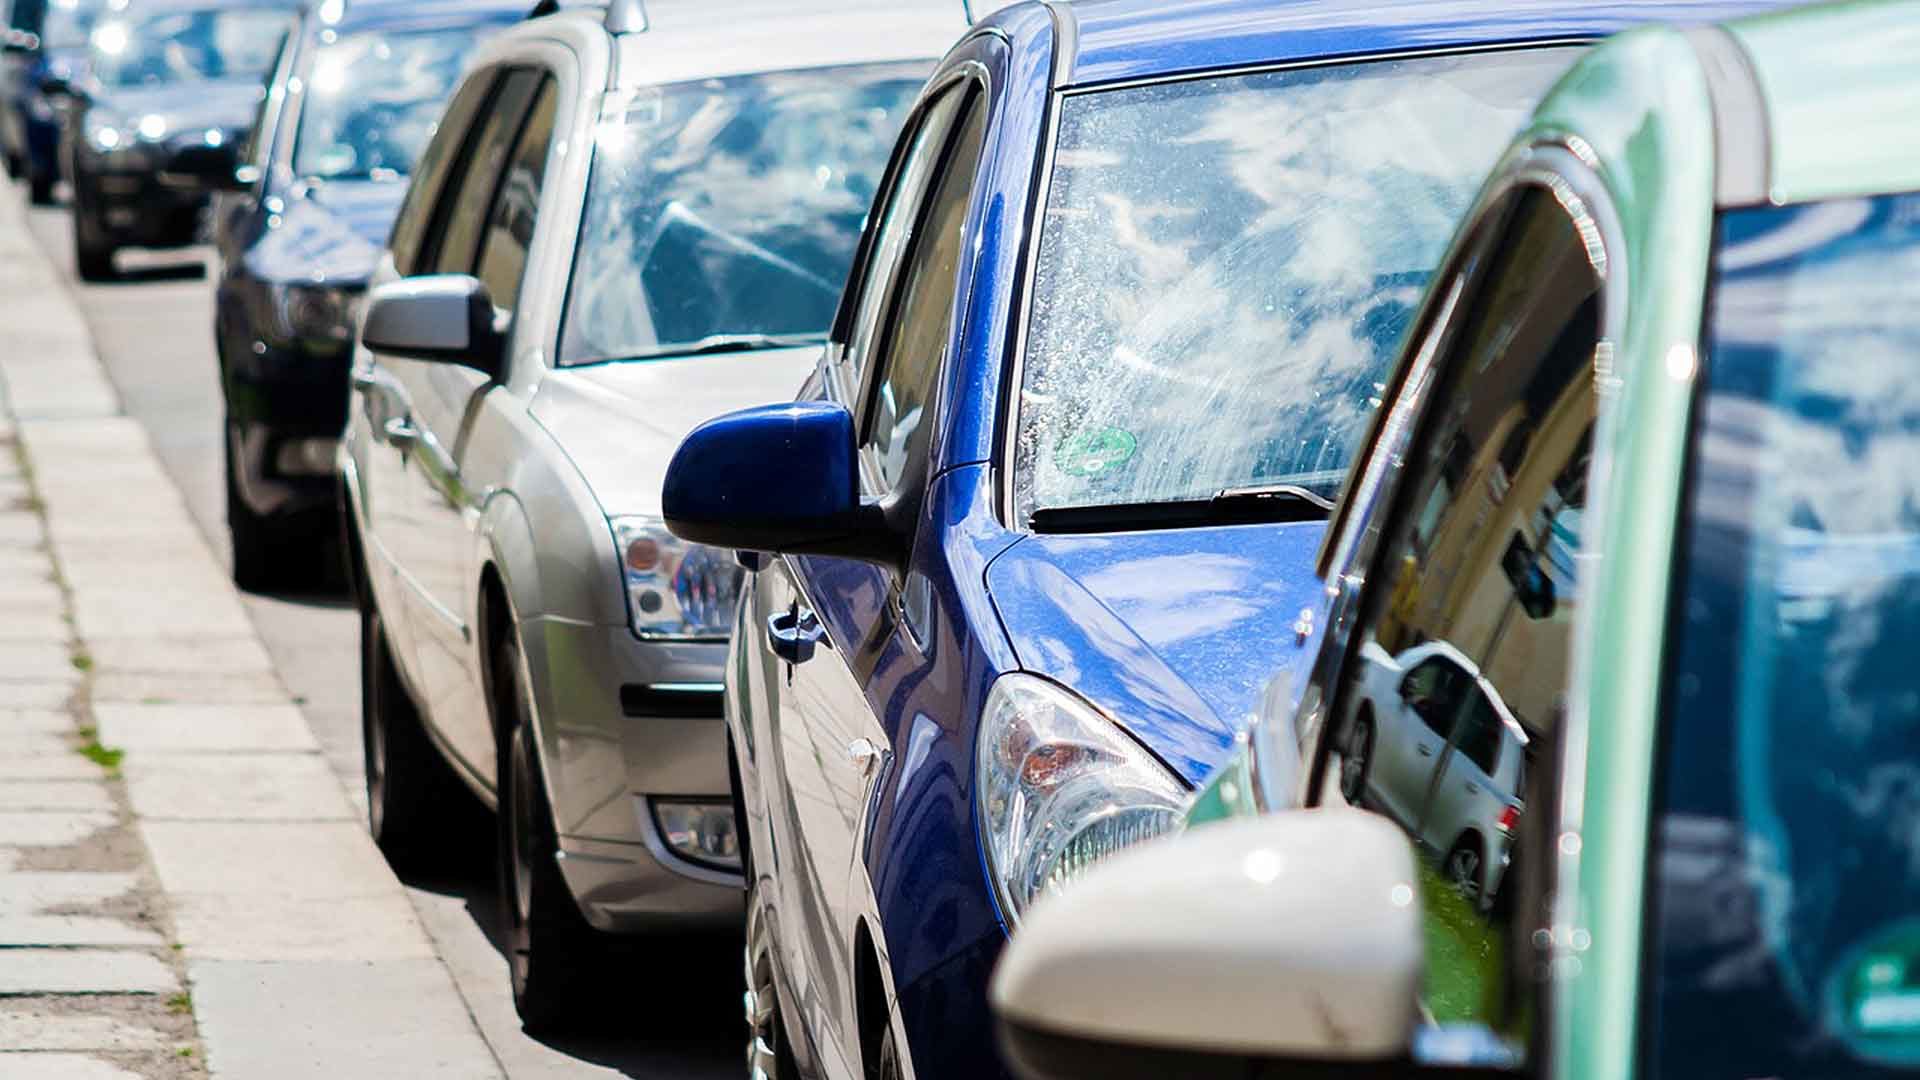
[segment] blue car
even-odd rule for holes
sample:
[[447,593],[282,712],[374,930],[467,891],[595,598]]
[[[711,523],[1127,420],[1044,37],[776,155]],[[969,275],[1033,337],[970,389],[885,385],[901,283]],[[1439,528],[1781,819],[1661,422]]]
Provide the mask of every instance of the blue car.
[[1329,509],[1426,281],[1488,168],[1584,41],[1682,4],[1115,1],[1008,7],[962,38],[923,91],[876,197],[826,349],[796,402],[721,416],[684,439],[664,479],[664,516],[683,539],[736,549],[754,572],[738,610],[725,690],[749,889],[746,939],[751,1062],[761,1075],[969,1078],[1001,1075],[983,990],[995,958],[1029,904],[1112,852],[1172,827],[1196,782],[1228,755],[1246,719],[1298,676],[1325,602],[1312,568]]
[[51,203],[60,172],[61,115],[74,89],[82,83],[87,67],[88,37],[94,21],[106,5],[104,0],[16,0],[12,7],[3,56],[0,60],[0,153],[11,176],[28,180],[31,199],[37,204]]

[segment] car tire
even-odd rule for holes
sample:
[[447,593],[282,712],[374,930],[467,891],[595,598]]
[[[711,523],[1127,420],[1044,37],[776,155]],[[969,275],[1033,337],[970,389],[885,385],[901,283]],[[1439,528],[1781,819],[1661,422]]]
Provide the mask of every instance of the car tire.
[[883,1031],[874,1061],[870,1064],[867,1073],[869,1080],[903,1080],[903,1071],[895,1035],[891,1023],[887,1023]]
[[25,170],[25,163],[22,155],[7,152],[4,156],[4,165],[7,176],[11,179],[18,179]]
[[1477,908],[1480,904],[1483,888],[1484,860],[1483,847],[1478,837],[1469,832],[1454,843],[1442,864],[1442,872],[1447,881],[1465,898]]
[[1341,795],[1350,806],[1360,807],[1369,777],[1375,739],[1375,725],[1371,710],[1363,705],[1357,718],[1343,757],[1339,776]]
[[510,630],[495,648],[492,679],[500,728],[498,840],[496,845],[503,935],[507,948],[515,1009],[528,1033],[551,1033],[578,1026],[587,1018],[604,938],[585,921],[559,869],[553,815],[541,780],[540,755],[523,678],[520,648]]
[[360,605],[362,669],[362,732],[370,833],[391,866],[402,875],[442,869],[450,852],[461,850],[460,835],[476,831],[473,798],[461,785],[426,734],[416,705],[402,682],[377,608],[369,602]]
[[76,197],[72,213],[76,271],[84,282],[104,282],[113,280],[118,276],[114,261],[115,245],[100,236],[102,228],[94,219],[93,212]]
[[291,549],[296,545],[280,543],[269,520],[253,512],[246,504],[239,487],[234,465],[234,446],[231,424],[224,426],[224,470],[226,498],[226,515],[232,550],[232,577],[237,587],[249,593],[269,592],[284,587],[290,577],[291,568],[304,563],[303,552]]
[[[744,947],[746,990],[744,997],[747,1025],[747,1058],[750,1080],[795,1080],[799,1073],[780,1002],[771,934],[758,893],[758,882],[749,869],[748,882],[746,940]],[[750,857],[743,855],[743,860],[750,863]]]
[[29,166],[29,201],[36,206],[53,205],[57,171],[52,168],[36,168]]

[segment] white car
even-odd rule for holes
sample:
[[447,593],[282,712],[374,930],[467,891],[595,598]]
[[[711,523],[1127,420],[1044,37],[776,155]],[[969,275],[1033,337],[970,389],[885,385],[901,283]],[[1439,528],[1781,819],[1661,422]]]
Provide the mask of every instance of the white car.
[[899,127],[934,63],[967,25],[961,0],[826,0],[808,5],[620,0],[605,8],[543,6],[479,51],[418,164],[362,313],[339,465],[362,624],[367,778],[372,832],[396,867],[436,854],[462,824],[454,776],[496,809],[506,942],[517,1008],[532,1029],[567,1023],[611,932],[667,935],[739,929],[743,899],[722,713],[722,676],[741,569],[732,552],[676,541],[660,521],[661,473],[683,435],[702,420],[742,407],[791,398],[813,366]]
[[1527,734],[1474,662],[1445,641],[1430,641],[1391,655],[1370,639],[1361,647],[1362,670],[1340,776],[1341,795],[1351,805],[1373,808],[1393,818],[1425,847],[1444,856],[1441,871],[1471,899],[1490,906],[1507,865],[1514,827],[1522,810]]

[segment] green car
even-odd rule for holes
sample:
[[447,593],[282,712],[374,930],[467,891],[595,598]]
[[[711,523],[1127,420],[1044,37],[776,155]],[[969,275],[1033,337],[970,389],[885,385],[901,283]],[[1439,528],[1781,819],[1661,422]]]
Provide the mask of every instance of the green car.
[[1367,1062],[1367,1075],[1452,1065],[1578,1080],[1859,1077],[1920,1070],[1920,3],[1836,3],[1712,26],[1627,32],[1586,56],[1548,97],[1488,181],[1427,294],[1320,553],[1326,608],[1299,613],[1300,647],[1318,651],[1305,685],[1274,687],[1241,752],[1195,797],[1188,835],[1140,848],[1034,909],[1002,963],[994,991],[1010,1055],[1029,1076],[1163,1074],[1218,1064],[1230,1075],[1285,1075],[1288,1062]]

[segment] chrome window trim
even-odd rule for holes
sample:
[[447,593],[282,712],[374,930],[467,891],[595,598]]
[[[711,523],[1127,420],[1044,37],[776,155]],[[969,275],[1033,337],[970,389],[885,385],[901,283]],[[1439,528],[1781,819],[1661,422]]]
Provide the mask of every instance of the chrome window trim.
[[[1035,199],[1027,225],[1027,251],[1019,268],[1014,347],[1001,396],[998,438],[992,465],[998,490],[995,502],[1003,527],[1023,535],[1032,533],[1031,527],[1019,520],[1014,503],[1012,476],[1019,419],[1019,404],[1029,343],[1033,284],[1055,175],[1059,123],[1067,98],[1110,91],[1298,70],[1460,55],[1488,54],[1593,45],[1596,38],[1573,36],[1481,44],[1408,49],[1366,54],[1261,63],[1116,81],[1055,87],[1048,98],[1045,142]],[[1056,27],[1072,16],[1056,17]],[[1056,63],[1056,81],[1062,75]]]

